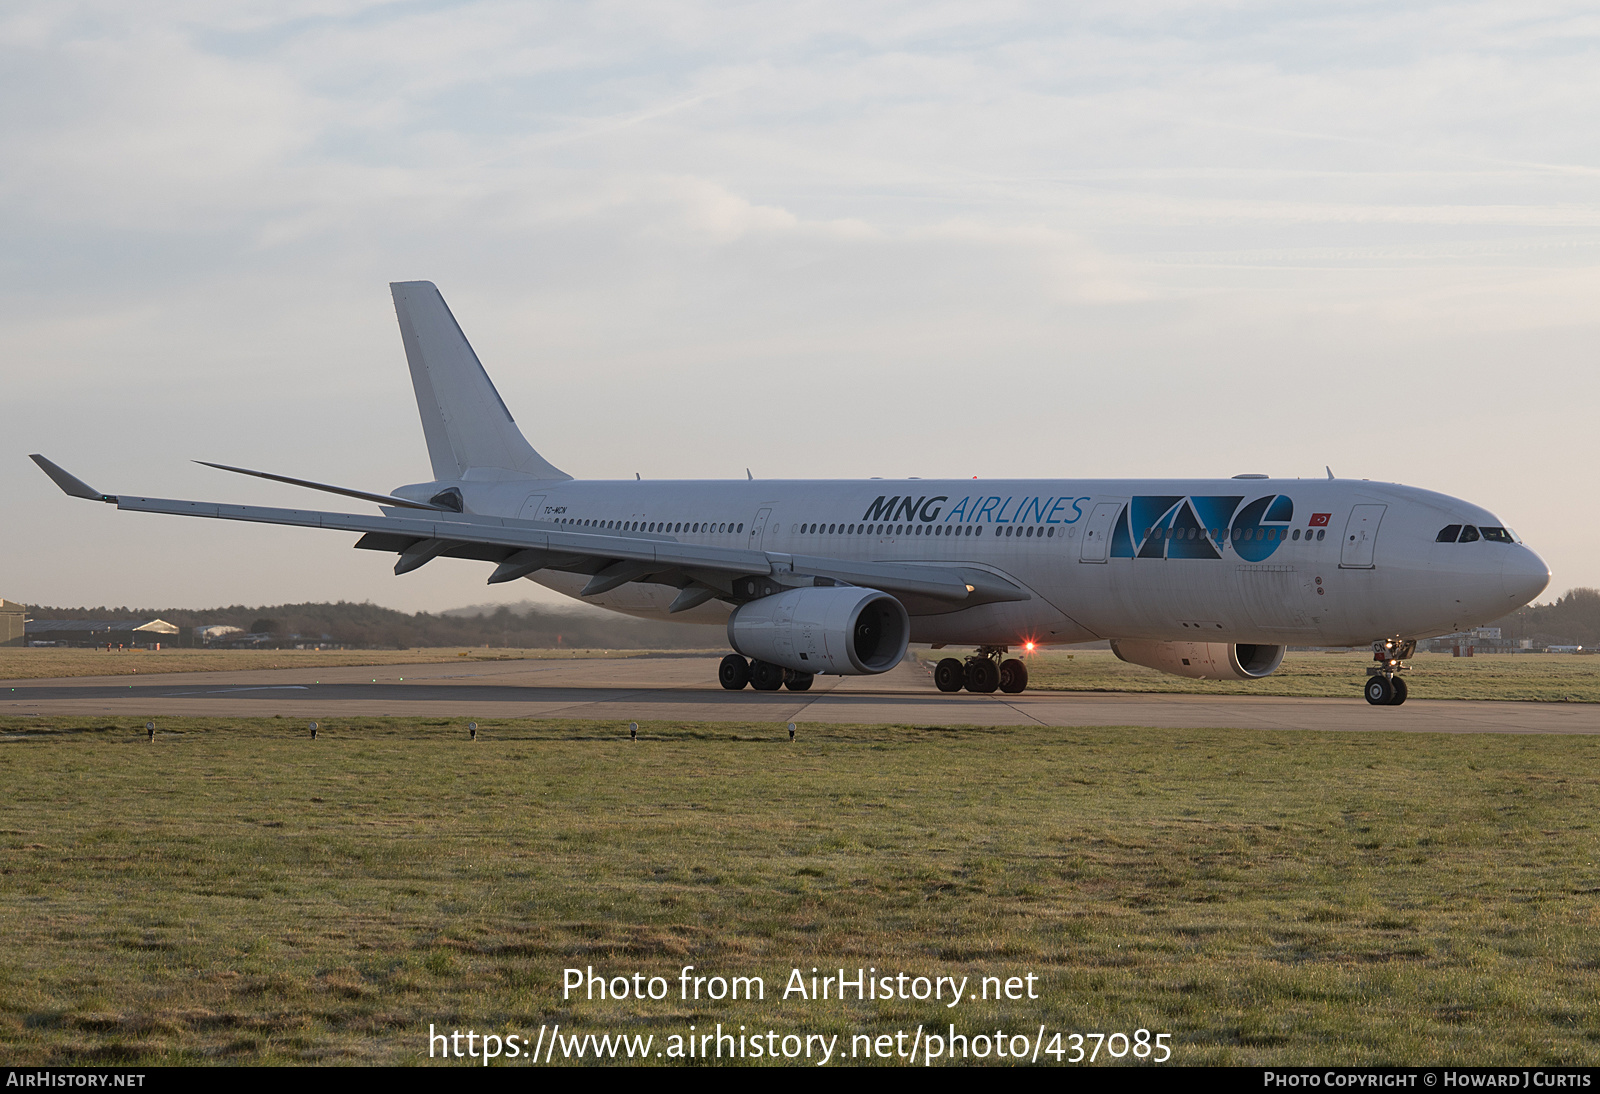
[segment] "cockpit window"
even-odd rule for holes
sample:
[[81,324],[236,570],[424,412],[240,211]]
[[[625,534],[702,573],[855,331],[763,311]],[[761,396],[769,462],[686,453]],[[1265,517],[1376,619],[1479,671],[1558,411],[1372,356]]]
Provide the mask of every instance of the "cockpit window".
[[1461,530],[1461,525],[1453,524],[1441,529],[1436,538],[1436,542],[1445,543],[1455,543]]
[[1480,530],[1484,539],[1489,541],[1507,543],[1515,542],[1514,536],[1508,529],[1501,527],[1492,527],[1484,526]]
[[1458,542],[1463,543],[1474,542],[1480,539],[1479,531],[1475,526],[1467,525],[1463,527],[1463,531]]

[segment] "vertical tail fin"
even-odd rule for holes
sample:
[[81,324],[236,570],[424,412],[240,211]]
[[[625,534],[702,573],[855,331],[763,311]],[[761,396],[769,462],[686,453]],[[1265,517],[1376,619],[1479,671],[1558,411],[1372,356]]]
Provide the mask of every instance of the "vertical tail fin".
[[526,441],[434,283],[423,281],[390,284],[435,479],[448,480],[467,478],[469,471],[487,472],[482,477],[564,480],[572,478],[543,459]]

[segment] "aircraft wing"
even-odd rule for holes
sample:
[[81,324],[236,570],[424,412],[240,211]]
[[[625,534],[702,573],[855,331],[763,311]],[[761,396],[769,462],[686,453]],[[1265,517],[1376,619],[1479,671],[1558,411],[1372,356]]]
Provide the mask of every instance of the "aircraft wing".
[[[396,574],[414,569],[437,557],[464,557],[499,563],[491,582],[510,580],[545,568],[592,576],[583,595],[596,595],[631,581],[649,581],[683,588],[691,596],[680,598],[687,607],[719,594],[740,600],[799,585],[843,583],[934,600],[953,607],[1032,598],[1028,592],[996,574],[974,568],[891,562],[872,562],[685,543],[660,534],[578,532],[545,522],[450,513],[435,517],[357,514],[103,494],[37,455],[33,459],[70,495],[113,503],[121,510],[232,520],[363,533],[357,547],[399,553]],[[740,578],[770,580],[738,589]]]

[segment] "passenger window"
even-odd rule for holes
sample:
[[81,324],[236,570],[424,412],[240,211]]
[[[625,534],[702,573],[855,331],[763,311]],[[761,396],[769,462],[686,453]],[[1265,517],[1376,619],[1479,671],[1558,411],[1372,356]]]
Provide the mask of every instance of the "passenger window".
[[1458,542],[1463,543],[1474,542],[1480,539],[1479,531],[1476,527],[1469,525],[1464,525],[1462,531],[1462,533]]
[[738,533],[742,533],[744,529],[744,523],[740,522],[736,530]]
[[1461,530],[1461,525],[1456,525],[1452,524],[1441,529],[1436,537],[1436,542],[1445,543],[1455,543]]
[[1326,529],[1319,529],[1317,533],[1317,537],[1318,541],[1324,540],[1326,535]]

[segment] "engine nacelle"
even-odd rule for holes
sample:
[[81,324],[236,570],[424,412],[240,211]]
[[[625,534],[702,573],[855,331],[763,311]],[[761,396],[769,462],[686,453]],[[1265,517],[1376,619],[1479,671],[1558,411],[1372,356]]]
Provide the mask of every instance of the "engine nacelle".
[[1280,668],[1286,649],[1281,645],[1147,641],[1143,640],[1112,640],[1110,644],[1114,653],[1124,661],[1180,676],[1203,679],[1260,679]]
[[883,673],[899,663],[907,650],[910,632],[908,613],[896,598],[875,590],[848,586],[797,588],[754,600],[738,607],[728,619],[727,630],[730,645],[741,654],[801,672],[818,674],[857,675]]

